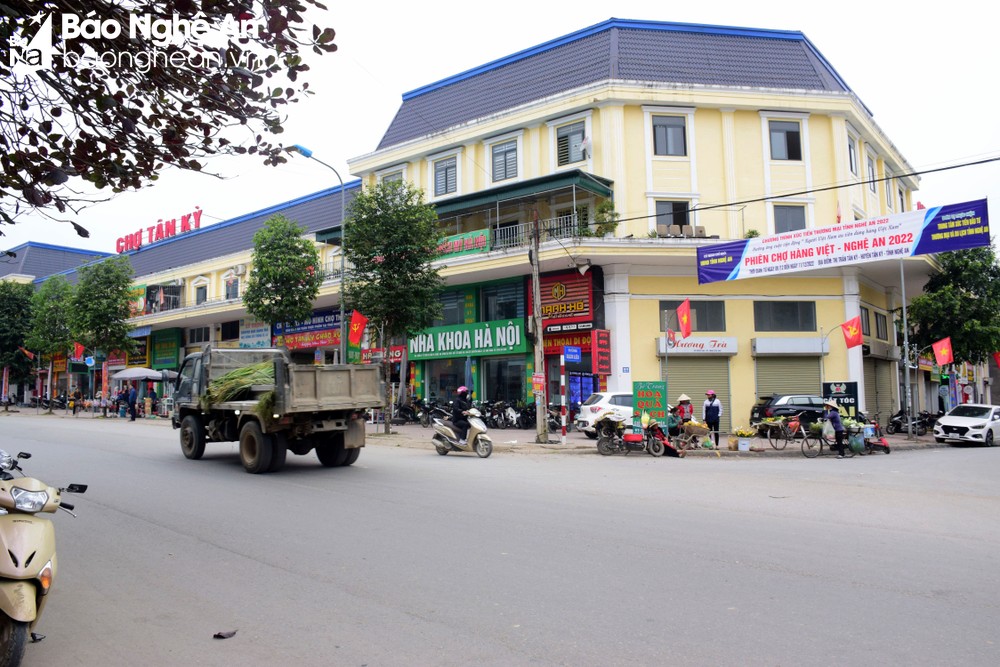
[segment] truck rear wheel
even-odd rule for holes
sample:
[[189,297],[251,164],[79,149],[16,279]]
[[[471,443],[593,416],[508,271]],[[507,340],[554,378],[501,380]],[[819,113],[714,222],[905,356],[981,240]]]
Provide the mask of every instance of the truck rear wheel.
[[344,432],[332,432],[321,436],[315,446],[316,453],[319,460],[324,467],[339,467],[345,465],[349,451],[344,448]]
[[342,466],[349,466],[356,462],[360,454],[361,448],[352,448],[345,450],[346,456]]
[[205,448],[205,430],[200,416],[196,415],[186,415],[182,421],[180,431],[180,440],[182,451],[187,459],[198,460],[203,456]]
[[282,432],[273,434],[273,446],[271,462],[268,468],[268,472],[278,472],[284,467],[286,460],[288,448],[287,443],[287,438],[286,434]]
[[241,430],[240,437],[240,456],[242,464],[246,471],[252,474],[267,472],[270,466],[275,448],[273,436],[263,433],[259,423],[255,421],[248,421]]

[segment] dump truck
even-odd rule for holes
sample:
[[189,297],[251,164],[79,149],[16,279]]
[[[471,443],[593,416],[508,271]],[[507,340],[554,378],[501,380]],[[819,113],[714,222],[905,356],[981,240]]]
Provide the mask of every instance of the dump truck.
[[176,379],[171,419],[174,428],[179,429],[182,453],[190,460],[202,458],[207,442],[239,442],[240,459],[246,471],[252,473],[276,472],[284,466],[287,454],[305,455],[314,449],[321,464],[327,467],[349,466],[356,461],[365,442],[365,415],[369,409],[383,407],[384,386],[379,366],[353,364],[327,365],[293,363],[287,350],[280,348],[214,348],[209,344],[202,351],[186,355]]

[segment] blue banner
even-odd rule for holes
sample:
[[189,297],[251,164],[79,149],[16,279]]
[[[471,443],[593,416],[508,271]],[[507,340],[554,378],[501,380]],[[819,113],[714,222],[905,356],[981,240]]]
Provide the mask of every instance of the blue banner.
[[702,246],[697,249],[698,275],[699,284],[773,275],[987,246],[991,244],[986,198],[975,201],[901,213],[894,215],[811,229],[793,231],[771,236]]

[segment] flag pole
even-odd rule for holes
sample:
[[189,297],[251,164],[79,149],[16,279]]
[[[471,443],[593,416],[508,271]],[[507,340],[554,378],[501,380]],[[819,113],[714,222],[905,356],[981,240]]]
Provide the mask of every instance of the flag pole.
[[908,439],[913,439],[912,394],[910,381],[908,329],[904,267],[903,260],[901,257],[900,262],[901,289],[902,303],[903,333],[903,353],[901,357],[904,363],[905,391],[906,400],[905,404],[906,408],[907,435]]

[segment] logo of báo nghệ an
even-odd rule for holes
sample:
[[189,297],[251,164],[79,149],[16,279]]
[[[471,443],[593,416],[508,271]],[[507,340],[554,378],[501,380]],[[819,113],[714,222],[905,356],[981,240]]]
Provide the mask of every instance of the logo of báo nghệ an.
[[[147,14],[129,14],[126,22],[111,18],[92,18],[93,12],[84,17],[70,13],[57,15],[38,13],[18,20],[7,45],[6,62],[14,75],[32,75],[43,70],[51,70],[56,61],[69,70],[96,69],[105,71],[113,67],[147,72],[154,67],[167,68],[185,66],[255,69],[257,54],[245,51],[234,56],[225,48],[231,38],[254,38],[263,27],[260,21],[250,18],[227,16],[211,24],[200,12],[190,19],[174,13],[170,19],[152,17]],[[100,39],[104,45],[120,37],[128,37],[128,51],[99,51],[95,46]],[[79,49],[68,50],[65,45],[74,40],[81,40]],[[59,40],[54,40],[54,22],[59,26]]]

